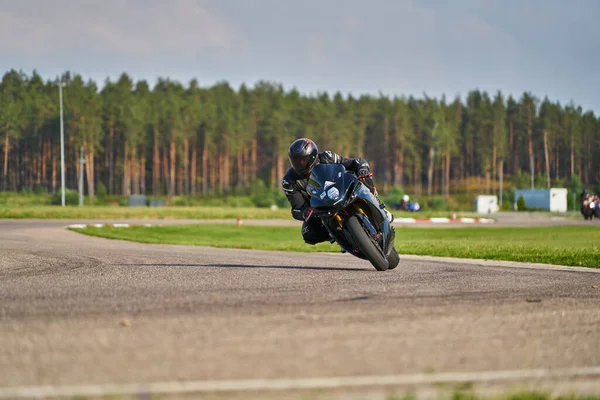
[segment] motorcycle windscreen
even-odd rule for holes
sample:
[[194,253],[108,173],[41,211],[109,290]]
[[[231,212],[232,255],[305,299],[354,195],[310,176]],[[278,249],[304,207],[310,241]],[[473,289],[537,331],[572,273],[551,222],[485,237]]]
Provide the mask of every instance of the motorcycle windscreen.
[[314,207],[333,207],[335,204],[343,199],[345,192],[344,187],[345,168],[340,164],[320,164],[315,166],[309,178],[306,190],[311,196],[311,205]]

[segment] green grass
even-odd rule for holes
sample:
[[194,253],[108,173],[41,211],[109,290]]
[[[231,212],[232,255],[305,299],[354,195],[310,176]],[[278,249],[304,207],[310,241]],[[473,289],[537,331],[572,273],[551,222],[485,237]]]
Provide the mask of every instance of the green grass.
[[[126,196],[107,196],[102,199],[96,198],[95,205],[90,205],[86,196],[84,207],[78,208],[78,192],[68,189],[66,197],[67,208],[60,207],[60,193],[53,194],[28,192],[0,192],[0,218],[77,219],[209,219],[236,218],[238,215],[246,219],[290,219],[289,205],[279,192],[279,197],[271,196],[267,192],[264,198],[257,198],[247,195],[217,195],[217,194],[169,197],[165,196],[150,196],[149,198],[164,200],[167,207],[148,207],[134,208],[127,206],[128,201]],[[474,211],[463,211],[467,209],[472,210],[472,203],[458,203],[454,201],[441,208],[429,207],[424,204],[422,211],[415,213],[392,210],[397,218],[408,217],[420,218],[441,217],[451,217],[454,212],[459,217],[478,217]],[[524,213],[550,217],[552,213],[542,212],[524,212]],[[273,212],[269,206],[275,199],[280,209]],[[579,213],[562,215],[563,216],[580,218]],[[382,196],[383,200],[390,206],[396,200],[388,201]],[[435,196],[430,201],[440,198]]]
[[238,216],[245,219],[287,219],[292,218],[289,209],[282,209],[272,210],[268,208],[245,207],[241,208],[219,207],[138,207],[116,206],[100,206],[86,207],[68,206],[64,207],[58,206],[0,206],[0,218],[22,219],[26,218],[45,219],[95,219],[99,220],[114,219],[136,219],[140,220],[149,219],[234,219]]
[[0,192],[0,207],[32,206],[47,205],[51,204],[52,196],[51,194],[20,193],[9,192]]
[[[407,254],[531,262],[575,266],[600,267],[600,230],[594,227],[581,226],[532,227],[509,228],[489,227],[441,228],[420,228],[400,227],[396,228],[396,248],[400,254]],[[299,227],[242,226],[213,224],[188,224],[172,226],[146,227],[138,226],[126,228],[99,228],[89,227],[74,230],[88,235],[147,243],[213,246],[211,247],[306,252],[339,252],[339,247],[325,242],[314,247],[303,243]]]
[[[249,207],[184,206],[148,207],[109,206],[88,206],[80,207],[67,205],[66,207],[45,205],[15,204],[0,204],[0,218],[21,219],[95,219],[99,220],[114,219],[234,219],[238,216],[244,219],[291,219],[290,208],[283,207],[273,211],[269,208]],[[451,217],[452,212],[434,211],[416,213],[392,211],[397,218],[404,217],[424,218],[435,217]],[[459,216],[474,216],[474,213],[455,213]]]
[[88,227],[74,230],[88,235],[116,239],[120,239],[145,243],[162,244],[197,245],[225,248],[234,248],[307,252],[316,251],[338,251],[339,247],[328,243],[323,243],[316,246],[310,246],[303,243],[299,227],[241,226],[218,224],[187,224],[183,225],[145,227],[141,226],[136,226],[125,228],[102,227],[104,228]]
[[417,229],[403,228],[397,229],[397,248],[400,253],[420,255],[514,261],[576,266],[600,267],[600,229],[592,226],[553,226],[551,227],[487,227],[451,228],[431,228]]

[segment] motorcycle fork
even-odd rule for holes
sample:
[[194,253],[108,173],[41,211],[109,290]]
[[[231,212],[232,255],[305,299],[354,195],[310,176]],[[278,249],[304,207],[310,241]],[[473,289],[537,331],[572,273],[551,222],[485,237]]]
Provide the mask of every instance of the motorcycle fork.
[[337,222],[339,225],[339,226],[335,228],[338,230],[342,230],[343,226],[343,223],[344,219],[340,214],[345,215],[343,216],[348,216],[348,213],[344,210],[340,212],[335,214],[334,217]]
[[352,205],[354,209],[356,212],[366,216],[365,212],[364,212],[360,206],[355,203]]
[[[345,217],[349,216],[348,212],[344,210],[343,210],[338,213],[337,213],[333,216],[339,226],[335,228],[338,230],[342,230],[344,218],[343,219],[342,215]],[[358,204],[354,203],[352,206],[355,212],[366,216],[366,214]]]

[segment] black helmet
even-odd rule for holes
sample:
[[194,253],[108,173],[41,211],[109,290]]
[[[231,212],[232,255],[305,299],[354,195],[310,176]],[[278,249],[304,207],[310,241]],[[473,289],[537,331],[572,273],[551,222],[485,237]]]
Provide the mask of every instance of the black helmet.
[[308,176],[314,167],[318,162],[318,149],[316,145],[312,140],[305,138],[301,138],[294,141],[289,147],[288,156],[292,167],[300,176]]

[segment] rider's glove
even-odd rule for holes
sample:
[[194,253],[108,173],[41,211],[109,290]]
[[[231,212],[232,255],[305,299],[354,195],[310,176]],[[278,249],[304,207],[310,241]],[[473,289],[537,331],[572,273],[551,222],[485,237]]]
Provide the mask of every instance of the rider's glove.
[[364,166],[366,167],[360,167],[358,171],[357,170],[357,175],[359,179],[365,179],[372,175],[368,166]]
[[365,161],[359,160],[361,161],[358,161],[357,175],[359,179],[364,179],[370,176],[371,176],[369,164]]

